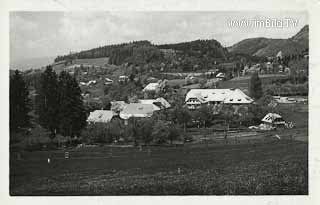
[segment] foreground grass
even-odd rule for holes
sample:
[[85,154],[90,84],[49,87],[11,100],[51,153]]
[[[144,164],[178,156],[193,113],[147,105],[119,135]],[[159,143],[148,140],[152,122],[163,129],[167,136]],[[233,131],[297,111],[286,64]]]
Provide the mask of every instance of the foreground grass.
[[[24,160],[19,161],[11,160],[10,173],[10,194],[15,195],[207,195],[211,194],[215,195],[282,194],[308,194],[308,182],[307,143],[280,141],[254,145],[237,145],[225,147],[193,147],[171,148],[152,148],[150,155],[146,150],[140,151],[135,148],[112,149],[112,157],[110,148],[94,148],[87,150],[70,152],[71,159],[63,159],[63,152],[40,152],[26,153]],[[46,159],[49,155],[52,159],[52,163],[47,164]]]

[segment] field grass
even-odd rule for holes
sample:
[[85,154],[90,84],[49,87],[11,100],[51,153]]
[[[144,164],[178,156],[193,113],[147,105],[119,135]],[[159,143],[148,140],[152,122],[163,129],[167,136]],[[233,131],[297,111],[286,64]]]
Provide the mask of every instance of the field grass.
[[[60,150],[56,151],[42,151],[22,153],[22,159],[17,161],[11,153],[10,168],[10,195],[17,195],[204,195],[211,194],[215,195],[282,194],[308,194],[308,146],[306,142],[281,140],[268,140],[262,143],[214,146],[199,144],[191,144],[180,147],[154,147],[148,148],[144,147],[142,151],[135,147],[123,148],[99,147],[74,149],[70,151],[70,159],[64,159],[64,152]],[[51,164],[47,163],[47,157],[51,157]]]
[[106,66],[104,65],[108,64],[109,58],[107,57],[103,57],[101,58],[95,58],[81,59],[77,59],[75,60],[75,64],[87,64],[97,66]]
[[[236,77],[227,81],[221,81],[219,85],[220,88],[239,88],[243,90],[247,90],[249,87],[249,83],[251,76],[243,76],[239,77]],[[262,75],[259,75],[259,79],[260,78],[263,85],[267,85],[272,83],[273,80],[279,79],[288,78],[288,76],[280,74],[266,74]]]

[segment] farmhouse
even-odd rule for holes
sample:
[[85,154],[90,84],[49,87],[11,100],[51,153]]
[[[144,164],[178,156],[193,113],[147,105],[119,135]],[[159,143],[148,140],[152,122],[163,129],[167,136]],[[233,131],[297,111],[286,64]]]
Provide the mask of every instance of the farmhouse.
[[94,123],[105,123],[110,122],[113,117],[116,114],[113,111],[109,110],[96,110],[92,112],[91,111],[89,116],[87,120],[87,121],[89,124]]
[[252,103],[253,101],[250,97],[245,94],[239,89],[191,89],[187,94],[185,100],[186,104],[189,109],[195,109],[204,104],[208,105],[225,104],[239,105]]
[[149,104],[133,103],[129,103],[131,104],[126,105],[122,111],[120,111],[120,118],[127,120],[132,117],[135,118],[140,118],[151,117],[154,111],[154,109],[153,105]]

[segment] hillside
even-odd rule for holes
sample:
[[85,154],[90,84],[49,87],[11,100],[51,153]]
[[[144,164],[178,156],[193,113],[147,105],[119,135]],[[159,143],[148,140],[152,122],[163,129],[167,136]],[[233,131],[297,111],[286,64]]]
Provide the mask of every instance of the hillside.
[[308,48],[309,46],[309,26],[307,25],[303,27],[296,35],[291,38],[291,40],[298,43],[304,47],[304,48]]
[[165,61],[163,52],[166,48],[168,50],[170,49],[179,53],[179,57],[189,57],[198,58],[208,57],[214,59],[223,61],[227,58],[228,52],[226,48],[222,47],[218,41],[211,39],[213,40],[199,40],[187,42],[172,44],[154,45],[148,41],[139,41],[128,43],[113,45],[111,45],[95,48],[57,57],[54,62],[58,62],[64,60],[84,59],[93,58],[109,58],[109,64],[120,65],[126,63],[131,63],[135,64],[142,65],[150,63],[157,63]]
[[252,38],[243,40],[239,42],[228,48],[228,51],[232,53],[238,53],[251,55],[256,56],[272,56],[276,55],[280,51],[282,51],[283,55],[287,55],[298,54],[302,52],[306,49],[308,49],[308,25],[306,25],[295,35],[288,39],[282,39],[260,38]]
[[228,52],[226,48],[222,47],[222,45],[217,41],[213,39],[209,40],[197,40],[189,42],[178,43],[174,44],[168,44],[158,45],[157,47],[161,49],[172,49],[177,51],[181,51],[191,56],[203,57],[203,56],[220,59],[226,59],[228,55]]

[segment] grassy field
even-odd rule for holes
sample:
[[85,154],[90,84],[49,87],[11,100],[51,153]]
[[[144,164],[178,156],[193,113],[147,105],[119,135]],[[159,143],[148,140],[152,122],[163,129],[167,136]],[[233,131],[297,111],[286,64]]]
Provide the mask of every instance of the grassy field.
[[[227,81],[221,81],[219,85],[220,87],[221,88],[239,88],[243,90],[244,90],[248,89],[251,76],[243,76],[239,77],[236,77]],[[265,74],[263,75],[259,75],[259,77],[261,80],[263,85],[271,84],[273,80],[279,79],[288,78],[288,76],[280,74]]]
[[[205,145],[200,143],[187,145],[180,147],[155,147],[139,149],[134,147],[120,148],[102,147],[84,148],[69,150],[70,156],[69,160],[64,158],[64,151],[39,151],[22,153],[22,160],[17,160],[11,153],[10,168],[10,195],[204,195],[211,194],[215,195],[282,194],[308,194],[308,146],[306,142],[296,141],[267,139],[262,142],[250,144],[234,144],[217,146],[212,144]],[[49,156],[52,163],[46,163]]]

